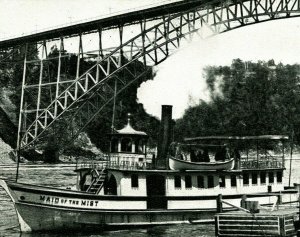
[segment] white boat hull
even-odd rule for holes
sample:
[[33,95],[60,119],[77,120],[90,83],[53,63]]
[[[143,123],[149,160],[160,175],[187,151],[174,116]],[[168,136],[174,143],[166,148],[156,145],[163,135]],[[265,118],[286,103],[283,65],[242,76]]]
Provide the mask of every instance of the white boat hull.
[[[68,229],[72,230],[93,231],[115,227],[157,225],[168,224],[189,223],[194,221],[201,222],[212,222],[216,209],[216,195],[212,196],[180,197],[166,197],[168,205],[166,209],[150,209],[144,208],[138,209],[132,207],[131,202],[138,202],[146,204],[149,197],[145,197],[103,196],[74,191],[16,183],[7,183],[1,179],[0,183],[13,200],[20,224],[20,228],[22,232],[38,231],[64,231]],[[276,197],[261,193],[250,197],[260,201],[260,204],[265,204],[276,201]],[[224,196],[228,202],[239,204],[242,194]],[[113,210],[113,205],[104,205],[109,202],[122,204],[123,209],[115,208]],[[287,200],[297,200],[297,193],[288,194]],[[180,205],[186,205],[189,203],[197,203],[197,207],[191,205],[180,209]]]
[[221,162],[193,162],[181,160],[171,157],[169,157],[169,166],[171,170],[229,170],[233,169],[234,165],[234,160],[233,158],[227,161]]

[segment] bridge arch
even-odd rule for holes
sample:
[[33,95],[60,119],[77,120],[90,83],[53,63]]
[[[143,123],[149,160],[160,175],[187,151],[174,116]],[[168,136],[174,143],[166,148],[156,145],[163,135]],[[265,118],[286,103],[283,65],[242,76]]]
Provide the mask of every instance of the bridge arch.
[[[107,105],[113,100],[115,94],[119,94],[143,75],[151,71],[151,67],[158,64],[163,61],[171,54],[173,50],[179,47],[182,40],[189,40],[189,35],[198,34],[203,37],[208,37],[242,27],[263,22],[300,16],[300,4],[299,0],[276,0],[272,1],[266,0],[233,0],[222,1],[218,0],[205,3],[198,1],[199,5],[188,10],[184,11],[162,18],[160,22],[148,28],[147,29],[146,22],[141,21],[141,32],[131,39],[117,47],[111,52],[99,60],[83,74],[74,79],[74,81],[52,101],[48,105],[43,111],[36,113],[36,118],[29,124],[25,124],[25,131],[21,139],[21,148],[27,148],[35,143],[62,117],[70,113],[76,117],[80,117],[83,112],[88,110],[90,114],[84,118],[82,117],[73,136],[74,139],[103,109]],[[132,70],[132,65],[138,62],[142,62],[146,70],[139,72]],[[130,81],[124,81],[120,75],[126,71],[133,77]],[[114,90],[114,83],[118,83],[117,91]],[[125,53],[125,48],[130,50]],[[96,99],[96,103],[90,102]]]

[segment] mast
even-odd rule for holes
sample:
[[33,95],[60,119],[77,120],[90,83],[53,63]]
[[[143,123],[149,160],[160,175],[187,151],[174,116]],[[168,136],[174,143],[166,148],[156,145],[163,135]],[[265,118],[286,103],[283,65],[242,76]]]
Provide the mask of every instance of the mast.
[[25,80],[26,76],[26,72],[27,56],[28,44],[27,42],[25,46],[24,59],[24,65],[23,72],[22,85],[21,94],[20,105],[19,120],[18,125],[17,144],[16,153],[17,151],[17,165],[16,178],[16,182],[18,181],[19,169],[20,158],[21,144],[21,136],[22,120],[23,106],[24,94]]
[[115,79],[114,94],[113,103],[113,107],[112,122],[111,129],[111,133],[114,133],[114,129],[115,117],[116,101],[117,84],[117,79]]
[[290,151],[290,159],[289,174],[289,188],[290,186],[291,180],[292,166],[292,162],[293,148],[294,132],[294,130],[292,130],[291,136]]

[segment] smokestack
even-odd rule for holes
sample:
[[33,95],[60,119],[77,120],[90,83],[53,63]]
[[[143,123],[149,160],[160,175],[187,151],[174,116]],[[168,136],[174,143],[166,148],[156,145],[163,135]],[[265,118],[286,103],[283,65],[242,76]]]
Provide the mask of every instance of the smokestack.
[[161,122],[159,135],[158,140],[157,153],[156,168],[159,169],[166,169],[168,166],[167,154],[171,142],[172,124],[173,124],[172,119],[172,106],[170,105],[162,105],[162,109]]

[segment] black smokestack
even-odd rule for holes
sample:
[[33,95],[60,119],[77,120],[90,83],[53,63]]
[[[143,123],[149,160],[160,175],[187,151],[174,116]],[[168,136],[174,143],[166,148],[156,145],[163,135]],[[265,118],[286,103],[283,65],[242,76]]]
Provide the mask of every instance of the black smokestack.
[[172,106],[170,105],[162,105],[162,109],[161,122],[159,135],[158,140],[157,153],[156,168],[159,169],[166,169],[168,166],[167,154],[171,142],[172,130],[172,124],[173,126],[172,117]]

